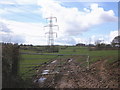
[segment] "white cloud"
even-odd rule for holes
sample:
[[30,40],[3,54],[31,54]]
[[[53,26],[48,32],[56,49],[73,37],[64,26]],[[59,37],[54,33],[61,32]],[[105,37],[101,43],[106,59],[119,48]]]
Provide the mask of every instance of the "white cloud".
[[98,4],[92,4],[91,7],[92,10],[97,10],[98,6]]
[[[52,0],[38,0],[37,4],[41,7],[38,11],[34,11],[42,14],[43,18],[48,17],[52,14],[52,15],[57,17],[58,21],[57,23],[53,22],[56,24],[58,24],[60,28],[60,30],[58,31],[55,29],[54,31],[58,33],[58,38],[55,39],[56,42],[54,43],[58,43],[63,44],[63,43],[68,44],[73,44],[81,42],[84,43],[89,40],[87,40],[82,38],[77,38],[80,34],[89,30],[90,30],[90,28],[96,25],[101,24],[107,22],[116,22],[117,20],[117,18],[112,10],[105,11],[104,8],[100,7],[99,6],[99,5],[95,3],[91,4],[89,8],[84,8],[83,11],[77,10],[79,9],[75,7],[71,8],[67,8],[61,5],[61,2],[56,1],[56,2]],[[14,21],[6,20],[2,20],[8,27],[14,34],[19,35],[17,34],[24,36],[24,37],[26,41],[25,43],[40,44],[47,44],[46,42],[46,38],[42,36],[44,36],[45,32],[46,32],[49,30],[43,31],[43,28],[44,24],[40,23],[26,23]],[[21,4],[29,4],[33,2],[33,3],[37,1],[32,2],[34,1],[32,0],[11,0],[10,3],[14,3]],[[9,11],[14,12],[23,12],[24,10],[22,11],[17,10],[19,9],[13,9],[13,11],[8,9]],[[1,11],[1,13],[5,13],[4,11],[0,9]],[[9,3],[7,0],[5,0],[6,2],[6,4]],[[90,41],[93,42],[94,40]],[[5,3],[5,2],[1,2],[4,3]],[[6,11],[7,13],[7,10]],[[95,40],[95,37],[94,38]]]
[[[33,5],[27,5],[29,6],[25,5],[20,5],[16,4],[10,5],[6,4],[9,6],[4,6],[1,8],[0,9],[0,16],[4,17],[4,15],[7,15],[12,14],[18,16],[22,16],[20,15],[25,16],[24,14],[31,13],[35,13],[37,11],[35,10],[31,10],[31,6]],[[21,15],[17,14],[19,13],[23,13]]]
[[3,9],[2,7],[0,10],[0,14],[4,16],[4,15],[17,13],[25,13],[26,11],[22,8],[20,8],[16,6],[8,8],[6,8]]
[[7,27],[5,23],[1,23],[0,21],[0,34],[1,38],[0,36],[0,42],[6,42],[19,43],[24,43],[24,41],[25,41],[23,36],[18,34],[14,34],[14,32],[13,32]]
[[84,38],[80,38],[76,37],[78,38],[75,37],[76,44],[79,43],[89,44],[89,40]]
[[56,45],[58,43],[68,45],[75,45],[76,43],[76,41],[73,37],[67,36],[63,37],[61,37],[56,39]]
[[37,4],[37,0],[14,0],[17,2],[15,3],[22,4]]
[[37,36],[39,35],[44,31],[42,30],[44,25],[41,23],[31,23],[27,22],[29,23],[25,22],[19,22],[10,20],[6,20],[5,19],[1,20],[3,23],[7,24],[7,27],[16,34],[25,34],[23,33],[30,35],[32,35],[35,36],[33,35]]
[[[100,24],[106,22],[112,22],[117,21],[117,17],[114,16],[114,12],[112,10],[106,11],[102,8],[97,6],[99,5],[97,4],[92,4],[89,9],[84,8],[84,10],[90,11],[89,13],[84,12],[80,11],[76,8],[66,8],[60,5],[59,3],[47,0],[41,1],[42,0],[38,0],[38,5],[42,6],[41,7],[40,9],[43,16],[44,17],[49,17],[51,13],[58,18],[58,23],[60,26],[62,31],[69,35],[76,35],[76,33],[79,34],[82,32],[89,30],[89,28],[95,25]],[[91,8],[91,11],[90,10]]]
[[[59,38],[61,38],[61,40],[65,38],[67,37],[65,36],[72,36],[72,37],[75,41],[75,37],[81,34],[82,33],[87,31],[92,27],[96,25],[108,22],[108,23],[111,22],[117,22],[117,18],[114,13],[113,10],[111,10],[105,11],[104,8],[100,7],[99,6],[98,4],[94,3],[90,5],[90,8],[84,8],[84,11],[80,11],[75,7],[71,8],[67,8],[63,6],[62,7],[60,2],[54,2],[53,0],[49,1],[51,0],[43,0],[45,1],[38,0],[38,5],[41,6],[40,11],[40,12],[44,18],[46,17],[50,17],[50,16],[52,12],[52,15],[57,17],[58,19],[58,24],[60,28],[59,33]],[[83,40],[82,42],[84,42]]]
[[0,9],[0,14],[2,15],[3,14],[7,14],[7,11],[3,9]]
[[103,43],[110,44],[110,42],[109,35],[93,35],[91,38],[91,43],[94,44],[95,44],[96,41],[100,40],[102,44]]
[[117,30],[113,30],[115,31],[111,31],[109,36],[110,38],[110,43],[117,35],[118,37],[118,32],[120,31]]
[[[0,15],[3,15],[11,13],[17,13],[17,12],[22,13],[25,12],[23,13],[28,12],[35,12],[28,9],[30,8],[25,7],[25,5],[33,5],[31,4],[37,5],[37,0],[0,0],[0,5],[3,5],[2,9],[1,7],[0,10]],[[8,7],[4,5],[10,5],[9,6],[11,5],[11,7]],[[22,5],[22,6],[21,7],[21,5]]]
[[16,33],[16,36],[13,32],[12,34],[3,34],[1,35],[2,39],[2,42],[6,42],[9,43],[7,42],[11,43],[9,42],[14,43],[24,43],[25,41],[24,37],[21,35],[17,35]]
[[5,20],[3,19],[0,21],[8,26],[6,27],[10,29],[12,33],[11,34],[7,33],[1,33],[3,38],[4,38],[4,40],[10,41],[8,40],[10,37],[11,41],[15,42],[15,41],[17,42],[19,38],[20,43],[35,44],[44,44],[44,45],[46,44],[45,31],[43,30],[43,26],[45,26],[41,23],[28,23],[18,22],[10,20]]
[[[119,2],[119,0],[75,0],[75,2]],[[73,2],[73,0],[61,0],[59,1],[66,2]],[[55,0],[58,1],[60,0]]]
[[95,41],[100,40],[104,43],[109,44],[110,44],[115,37],[118,36],[118,32],[120,31],[116,30],[113,30],[115,31],[111,30],[111,32],[105,35],[93,35],[90,37],[91,38],[86,41],[90,41],[91,44],[95,44]]
[[36,4],[37,2],[37,0],[1,0],[0,3],[1,4]]
[[89,9],[85,8],[83,9],[84,11],[89,13],[91,11]]
[[0,22],[0,31],[4,33],[10,33],[11,31],[4,23]]
[[11,0],[7,1],[9,0],[1,0],[0,3],[1,4],[14,4],[15,3],[14,0],[13,1]]

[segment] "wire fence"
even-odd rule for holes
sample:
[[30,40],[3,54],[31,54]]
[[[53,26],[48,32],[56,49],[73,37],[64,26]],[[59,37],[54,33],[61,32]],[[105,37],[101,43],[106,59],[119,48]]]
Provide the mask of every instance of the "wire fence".
[[[22,76],[26,78],[26,77],[29,78],[27,77],[32,77],[36,75],[35,71],[39,69],[40,68],[44,67],[48,65],[55,60],[68,59],[69,59],[69,58],[74,56],[75,57],[81,56],[85,57],[83,61],[84,64],[86,64],[86,60],[89,65],[88,60],[89,62],[88,57],[88,55],[86,54],[55,54],[57,53],[53,54],[55,53],[51,54],[39,53],[19,53],[22,55],[27,55],[30,57],[24,57],[24,59],[22,63],[20,63],[21,75]],[[55,67],[57,67],[63,64],[60,64]],[[87,68],[89,68],[88,65]],[[59,62],[62,63],[64,62]]]

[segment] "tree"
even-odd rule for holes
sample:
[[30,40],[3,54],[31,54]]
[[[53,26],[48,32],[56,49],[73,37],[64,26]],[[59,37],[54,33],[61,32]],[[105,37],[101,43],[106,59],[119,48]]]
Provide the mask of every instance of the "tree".
[[111,43],[113,47],[120,47],[120,35],[118,36],[117,36],[113,39]]

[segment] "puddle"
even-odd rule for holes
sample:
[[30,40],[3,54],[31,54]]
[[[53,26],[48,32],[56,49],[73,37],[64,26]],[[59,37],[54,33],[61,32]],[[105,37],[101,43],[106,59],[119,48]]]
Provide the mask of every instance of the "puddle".
[[42,74],[44,75],[49,73],[49,70],[43,70]]
[[69,61],[67,62],[71,62],[72,60],[73,59],[68,59]]
[[53,74],[58,74],[59,72],[58,71],[54,71],[54,72],[51,73]]
[[47,79],[43,77],[42,77],[38,79],[38,83],[42,83]]
[[56,63],[57,60],[52,61],[54,62],[50,62],[52,63]]

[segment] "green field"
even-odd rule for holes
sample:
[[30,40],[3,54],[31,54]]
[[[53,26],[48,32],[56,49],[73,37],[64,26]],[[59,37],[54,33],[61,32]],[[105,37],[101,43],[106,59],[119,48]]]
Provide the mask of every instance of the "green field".
[[[90,60],[90,64],[91,64],[99,60],[103,60],[106,59],[108,60],[108,64],[110,64],[118,60],[118,50],[103,50],[89,51],[88,47],[71,46],[66,47],[62,46],[59,47],[59,52],[57,54],[76,54],[85,55],[89,55],[90,57],[89,62]],[[41,66],[41,63],[49,62],[60,57],[53,55],[33,55],[25,54],[21,54],[20,67],[20,74],[25,73],[26,73],[25,76],[29,76],[34,75],[35,71],[36,70],[31,70],[36,66]],[[23,49],[19,51],[21,52],[36,53],[36,51],[34,50],[28,50],[30,49],[24,50]],[[78,58],[77,62],[78,60],[78,62],[85,61],[87,57],[87,56],[84,58]],[[69,58],[69,56],[63,56],[60,58]],[[53,53],[55,54],[57,53]],[[28,72],[29,70],[29,74]]]

